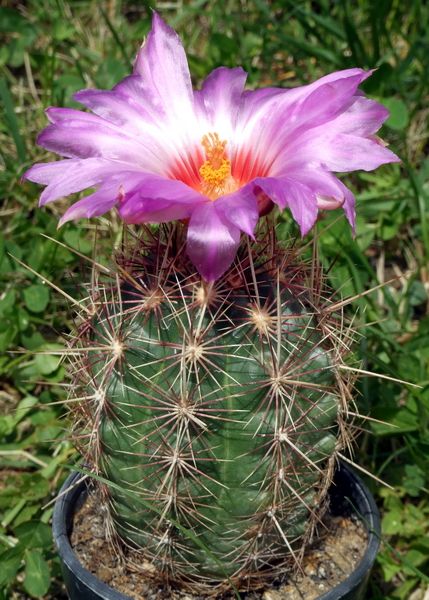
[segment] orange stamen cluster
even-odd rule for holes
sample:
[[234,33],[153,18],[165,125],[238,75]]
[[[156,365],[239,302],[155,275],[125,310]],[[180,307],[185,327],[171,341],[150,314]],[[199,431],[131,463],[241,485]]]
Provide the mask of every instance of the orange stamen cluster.
[[210,133],[203,136],[201,143],[204,148],[206,159],[199,169],[199,173],[202,179],[202,192],[212,200],[216,200],[221,195],[225,193],[228,182],[231,178],[231,163],[226,154],[226,141],[222,141],[217,133]]

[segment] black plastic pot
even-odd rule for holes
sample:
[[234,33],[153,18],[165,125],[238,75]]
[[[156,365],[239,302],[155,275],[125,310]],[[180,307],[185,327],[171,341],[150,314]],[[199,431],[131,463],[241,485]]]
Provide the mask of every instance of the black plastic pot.
[[[368,533],[368,545],[364,556],[352,574],[340,584],[328,592],[319,597],[319,600],[363,600],[369,576],[379,548],[380,532],[380,516],[372,496],[361,480],[352,469],[342,463],[336,474],[330,492],[332,513],[345,516],[354,512],[361,518]],[[60,556],[65,584],[71,600],[131,600],[129,596],[119,593],[98,579],[81,565],[70,544],[69,536],[72,528],[74,514],[86,497],[86,482],[78,482],[81,477],[80,473],[72,473],[64,483],[54,509],[53,522],[53,536]]]

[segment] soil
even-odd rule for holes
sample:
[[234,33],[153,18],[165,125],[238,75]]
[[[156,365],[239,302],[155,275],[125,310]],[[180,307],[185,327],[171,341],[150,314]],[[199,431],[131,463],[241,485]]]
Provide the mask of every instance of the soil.
[[[338,517],[328,513],[323,520],[326,526],[325,533],[308,549],[304,558],[303,573],[289,577],[271,588],[261,591],[241,593],[242,600],[315,600],[347,578],[353,571],[364,555],[367,544],[367,535],[361,522],[355,517]],[[126,558],[118,555],[106,539],[105,520],[96,497],[93,493],[87,497],[86,501],[75,516],[71,540],[71,544],[83,565],[92,573],[111,587],[135,600],[204,600],[203,596],[194,596],[186,592],[176,592],[155,584],[150,575],[153,571],[153,567],[142,559],[141,554],[125,548]],[[224,596],[224,600],[232,600],[232,598]]]

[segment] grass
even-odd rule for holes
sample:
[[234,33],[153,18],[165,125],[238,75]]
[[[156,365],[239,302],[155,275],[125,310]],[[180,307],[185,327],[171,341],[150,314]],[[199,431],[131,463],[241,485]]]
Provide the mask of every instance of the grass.
[[[74,452],[66,440],[60,402],[64,397],[65,371],[58,358],[48,353],[63,345],[62,334],[72,327],[71,307],[65,299],[42,283],[36,272],[74,296],[77,281],[85,276],[78,255],[41,235],[45,234],[82,253],[90,256],[95,223],[69,224],[57,232],[56,223],[67,202],[42,210],[37,209],[38,186],[19,182],[24,169],[34,162],[46,159],[48,154],[35,146],[35,136],[47,122],[42,110],[50,105],[73,105],[72,92],[85,87],[110,87],[129,72],[131,61],[150,25],[150,6],[157,9],[183,37],[196,85],[214,66],[241,64],[249,73],[249,86],[298,85],[332,70],[354,66],[377,69],[365,85],[365,92],[389,106],[392,115],[381,133],[404,162],[347,178],[358,196],[358,226],[354,241],[343,219],[332,213],[319,223],[322,259],[330,267],[331,284],[343,294],[357,295],[382,282],[384,286],[354,303],[350,310],[359,312],[359,349],[364,369],[420,384],[421,390],[371,377],[361,377],[358,401],[360,409],[395,426],[368,423],[360,439],[357,460],[395,488],[383,488],[369,480],[383,514],[383,543],[368,599],[405,599],[429,587],[429,468],[429,187],[428,132],[429,63],[427,59],[429,6],[424,1],[415,0],[405,5],[395,0],[340,2],[232,0],[143,3],[41,0],[22,3],[0,0],[0,30],[6,40],[0,51],[0,189],[3,202],[0,211],[0,415],[0,599],[37,597],[61,599],[59,566],[52,547],[49,526],[53,498]],[[281,224],[285,236],[294,228],[287,215]],[[101,219],[99,229],[108,230],[107,220]],[[26,270],[16,259],[32,267]]]

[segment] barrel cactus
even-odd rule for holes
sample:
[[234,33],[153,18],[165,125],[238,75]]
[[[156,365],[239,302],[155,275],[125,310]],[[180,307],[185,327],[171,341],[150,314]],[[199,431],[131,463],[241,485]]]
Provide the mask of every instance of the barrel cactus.
[[113,536],[149,557],[160,576],[199,589],[266,581],[280,571],[299,565],[304,549],[322,515],[338,452],[349,442],[346,421],[351,385],[342,366],[349,349],[349,336],[339,306],[332,302],[316,259],[306,261],[295,245],[280,245],[276,239],[273,208],[289,209],[304,236],[314,226],[320,211],[341,208],[353,228],[355,219],[354,196],[334,173],[373,168],[398,159],[375,135],[388,113],[381,105],[365,97],[358,87],[371,73],[358,68],[332,73],[307,86],[291,89],[244,90],[246,75],[241,68],[218,68],[193,92],[184,49],[174,31],[155,13],[152,30],[137,56],[132,74],[110,90],[82,90],[74,98],[92,112],[63,108],[48,108],[49,126],[39,135],[38,144],[64,157],[58,162],[35,164],[24,177],[47,186],[40,199],[41,205],[92,187],[92,192],[68,208],[60,223],[83,217],[94,217],[114,208],[126,224],[134,225],[133,238],[108,271],[95,272],[75,338],[70,341],[77,359],[73,373],[74,436],[110,510]]
[[238,584],[253,578],[261,579],[298,561],[305,543],[319,518],[334,468],[337,451],[344,446],[344,428],[349,388],[339,368],[349,343],[341,334],[341,316],[332,310],[318,269],[302,260],[293,249],[267,245],[265,235],[249,249],[244,245],[225,277],[211,284],[203,281],[183,252],[180,228],[163,228],[154,239],[146,234],[136,242],[134,253],[118,257],[118,271],[98,281],[91,291],[74,346],[79,360],[74,366],[75,380],[71,389],[81,398],[74,406],[77,439],[86,441],[81,450],[94,471],[115,485],[103,487],[117,533],[132,546],[140,548],[170,580],[207,582],[231,580]]

